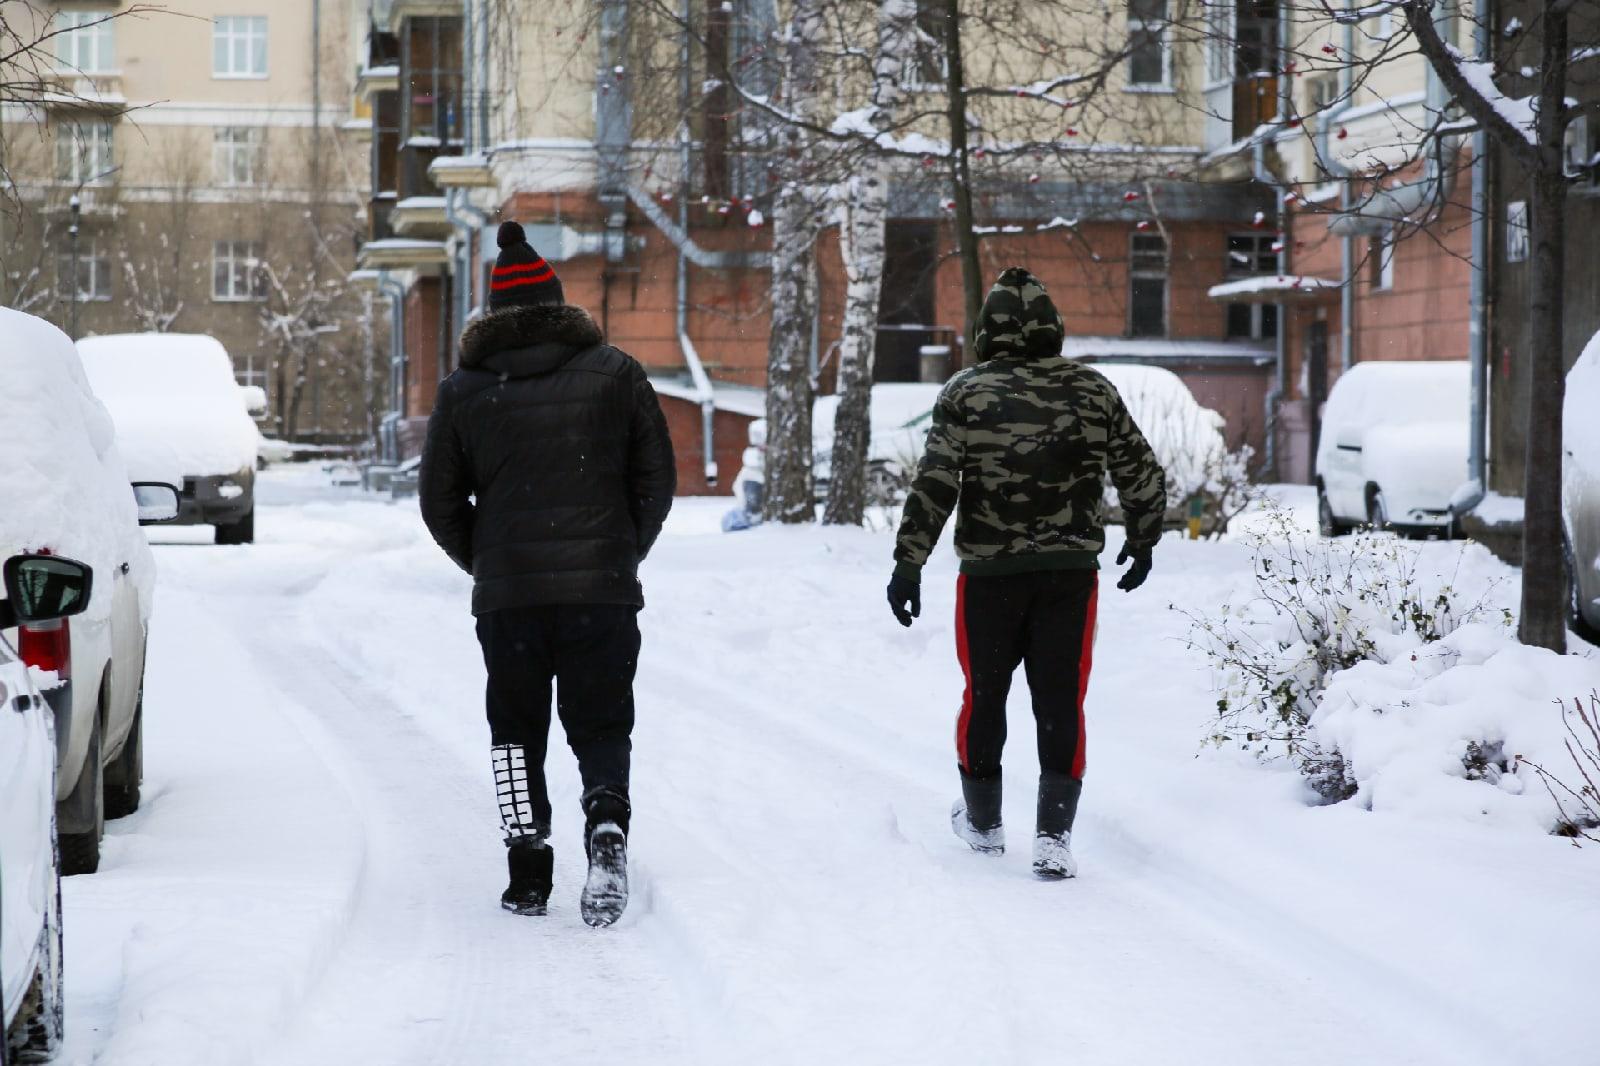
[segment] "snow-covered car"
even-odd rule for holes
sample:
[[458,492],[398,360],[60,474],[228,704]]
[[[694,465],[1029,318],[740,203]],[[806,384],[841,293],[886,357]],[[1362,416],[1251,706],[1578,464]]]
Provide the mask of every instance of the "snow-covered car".
[[[56,751],[53,713],[12,645],[0,636],[0,1041],[6,1062],[43,1061],[55,1052],[63,1035],[62,930],[58,860],[55,835]],[[5,598],[0,601],[0,631],[12,627],[20,618],[37,625],[59,623],[88,606],[93,574],[80,564],[55,556],[21,555],[5,560]]]
[[1361,524],[1413,534],[1439,533],[1452,536],[1457,526],[1448,503],[1466,474],[1470,396],[1469,364],[1463,361],[1376,362],[1361,363],[1341,373],[1324,407],[1316,460],[1319,526],[1325,536],[1339,535]]
[[177,517],[178,501],[175,485],[130,485],[111,416],[96,398],[71,340],[48,322],[13,310],[0,309],[0,494],[0,559],[27,553],[49,554],[80,561],[92,570],[96,586],[85,610],[67,619],[19,624],[8,638],[33,673],[53,711],[57,756],[57,825],[64,873],[93,872],[97,867],[104,820],[128,814],[138,807],[142,768],[142,690],[155,575],[154,559],[139,524]]
[[[869,492],[877,499],[893,499],[920,457],[931,422],[932,410],[942,387],[936,384],[886,383],[873,386],[870,411],[871,431],[868,449]],[[826,497],[831,468],[838,395],[818,397],[813,408],[814,476],[819,497]],[[733,495],[743,503],[759,499],[764,477],[764,456],[767,423],[763,418],[752,422],[741,468],[733,484]]]
[[1593,338],[1567,375],[1563,417],[1563,504],[1570,587],[1569,616],[1574,629],[1593,639],[1600,639],[1600,422],[1596,422],[1596,412],[1600,412],[1600,334]]
[[242,389],[235,381],[232,360],[218,340],[205,335],[151,333],[98,336],[78,341],[78,348],[95,392],[111,412],[129,467],[136,477],[165,480],[174,474],[181,478],[182,502],[179,524],[213,524],[217,544],[242,544],[254,541],[254,481],[261,436],[249,412],[260,401],[260,389]]

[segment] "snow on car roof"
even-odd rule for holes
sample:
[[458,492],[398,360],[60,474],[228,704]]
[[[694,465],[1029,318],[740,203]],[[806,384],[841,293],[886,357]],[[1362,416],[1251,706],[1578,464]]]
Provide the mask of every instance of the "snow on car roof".
[[[22,551],[45,549],[86,563],[108,581],[119,563],[129,562],[133,578],[143,586],[153,583],[154,563],[137,525],[137,510],[111,417],[94,395],[71,341],[59,329],[43,320],[12,309],[0,308],[0,456],[0,560]],[[93,617],[108,617],[112,598],[93,592],[87,613]]]
[[1468,416],[1470,384],[1469,365],[1466,361],[1378,361],[1361,362],[1341,373],[1331,392],[1325,414],[1325,422],[1346,421],[1370,426],[1386,422],[1464,422]]
[[246,411],[243,395],[235,380],[232,361],[219,341],[205,335],[144,333],[101,336],[81,339],[78,346],[90,383],[113,417],[132,473],[140,480],[178,481],[185,477],[233,474],[255,466],[260,433]]
[[226,395],[232,403],[238,399],[231,358],[221,343],[211,336],[195,334],[143,333],[94,336],[78,340],[78,351],[97,394],[104,398],[127,395]]

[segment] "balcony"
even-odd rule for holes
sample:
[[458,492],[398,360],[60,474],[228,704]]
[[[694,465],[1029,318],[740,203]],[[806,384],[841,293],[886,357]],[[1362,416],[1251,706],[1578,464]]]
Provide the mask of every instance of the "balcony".
[[57,70],[50,76],[48,88],[41,100],[45,108],[119,113],[127,108],[128,101],[123,92],[121,71],[87,74],[74,70]]

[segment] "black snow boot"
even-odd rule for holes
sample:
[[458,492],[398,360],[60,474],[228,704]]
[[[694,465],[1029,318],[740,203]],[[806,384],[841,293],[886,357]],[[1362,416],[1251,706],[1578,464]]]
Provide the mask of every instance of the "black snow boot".
[[1082,781],[1065,774],[1041,772],[1039,785],[1036,828],[1033,857],[1033,870],[1038,877],[1052,880],[1076,877],[1077,865],[1070,849],[1071,835],[1082,787]]
[[553,850],[541,840],[514,840],[508,845],[507,852],[510,882],[501,898],[502,908],[517,914],[535,916],[546,914],[553,881]]
[[631,810],[625,795],[611,789],[595,789],[583,797],[583,805],[586,815],[585,840],[589,863],[588,876],[580,898],[580,909],[584,922],[595,927],[608,926],[618,920],[626,907],[628,895],[626,840]]
[[1004,852],[1004,835],[1001,817],[1002,795],[1002,777],[999,773],[987,778],[973,778],[962,772],[961,779],[963,797],[952,809],[952,827],[957,836],[979,853],[999,854]]

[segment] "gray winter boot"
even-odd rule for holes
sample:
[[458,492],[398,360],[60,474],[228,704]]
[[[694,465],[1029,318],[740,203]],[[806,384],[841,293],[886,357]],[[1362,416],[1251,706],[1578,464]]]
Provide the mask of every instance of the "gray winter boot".
[[586,816],[585,840],[589,863],[588,875],[580,899],[580,912],[584,921],[594,927],[609,926],[621,917],[628,900],[626,840],[631,814],[630,804],[623,794],[607,789],[596,789],[585,795],[582,801]]
[[1002,795],[1002,778],[999,773],[990,778],[971,778],[962,772],[961,779],[963,798],[953,806],[951,817],[954,833],[975,851],[988,854],[1004,853],[1004,835],[1001,817]]
[[1065,774],[1041,772],[1038,793],[1037,815],[1033,857],[1033,869],[1037,877],[1054,880],[1076,877],[1077,865],[1071,851],[1071,834],[1083,782]]

